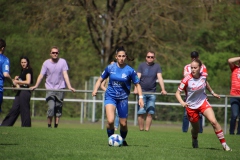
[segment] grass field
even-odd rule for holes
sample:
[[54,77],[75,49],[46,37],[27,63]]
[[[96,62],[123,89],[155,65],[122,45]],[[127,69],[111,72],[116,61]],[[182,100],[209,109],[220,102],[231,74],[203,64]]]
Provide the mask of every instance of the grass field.
[[33,120],[31,128],[21,128],[19,120],[14,127],[0,127],[0,160],[14,159],[33,160],[45,159],[76,160],[74,159],[83,160],[118,160],[122,159],[127,160],[177,160],[189,159],[198,160],[240,160],[240,136],[234,135],[235,136],[225,135],[228,144],[234,150],[231,152],[224,152],[221,145],[213,132],[211,127],[204,127],[204,133],[199,135],[199,149],[193,149],[191,145],[191,138],[190,133],[181,133],[181,125],[153,124],[150,132],[139,132],[137,126],[129,125],[129,130],[127,138],[128,147],[109,147],[107,140],[106,130],[101,130],[101,123],[89,123],[79,124],[79,120],[61,120],[59,128],[46,128],[46,120]]

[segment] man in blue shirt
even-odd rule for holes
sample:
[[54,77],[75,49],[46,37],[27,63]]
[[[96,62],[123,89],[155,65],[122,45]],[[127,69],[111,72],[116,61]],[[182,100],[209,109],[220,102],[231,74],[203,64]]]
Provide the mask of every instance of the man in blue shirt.
[[1,111],[1,107],[3,99],[3,91],[4,81],[6,77],[9,82],[10,83],[14,86],[15,86],[13,81],[12,80],[10,75],[9,74],[9,60],[4,54],[4,53],[6,46],[6,42],[2,39],[0,39],[0,113]]
[[[142,108],[138,107],[138,123],[140,131],[144,131],[144,119],[146,114],[146,118],[145,131],[149,131],[152,121],[152,116],[155,112],[155,105],[156,95],[151,93],[156,92],[156,81],[157,79],[161,88],[161,94],[166,95],[167,93],[165,89],[163,80],[162,75],[162,71],[160,65],[156,63],[154,63],[155,57],[155,53],[151,51],[149,51],[146,56],[146,62],[141,63],[138,68],[137,74],[140,79],[140,83],[143,93],[144,108]],[[133,93],[137,94],[136,88]]]

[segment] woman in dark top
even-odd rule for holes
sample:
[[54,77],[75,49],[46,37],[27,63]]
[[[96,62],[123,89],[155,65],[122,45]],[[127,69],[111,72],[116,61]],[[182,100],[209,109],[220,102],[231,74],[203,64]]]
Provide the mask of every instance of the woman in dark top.
[[[19,115],[20,113],[21,115],[22,128],[23,127],[31,127],[30,107],[31,90],[18,90],[16,95],[11,109],[7,116],[4,119],[1,125],[2,126],[13,126]],[[29,88],[29,85],[33,83],[33,74],[29,59],[26,57],[24,56],[20,58],[21,70],[21,72],[19,76],[15,76],[14,81],[16,85],[17,88]]]

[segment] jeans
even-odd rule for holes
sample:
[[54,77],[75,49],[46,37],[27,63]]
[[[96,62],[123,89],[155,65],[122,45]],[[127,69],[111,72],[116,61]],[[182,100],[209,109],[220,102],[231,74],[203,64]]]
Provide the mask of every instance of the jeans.
[[[232,97],[231,99],[230,97],[231,110],[231,114],[230,127],[229,132],[230,134],[234,134],[234,133],[236,126],[236,120],[240,115],[240,98],[236,97]],[[240,119],[238,122],[237,134],[240,134]]]
[[[184,109],[184,114],[183,119],[182,130],[183,132],[187,132],[189,127],[189,121],[187,115],[186,109]],[[200,115],[199,120],[199,133],[202,133],[203,132],[202,121],[202,115],[203,114],[199,113],[199,117]]]
[[114,127],[117,128],[118,128],[119,124],[119,118],[117,108],[116,111],[114,123]]
[[143,97],[144,104],[144,108],[140,108],[139,104],[138,106],[138,110],[137,114],[140,115],[138,114],[143,114],[147,113],[152,115],[153,114],[155,113],[155,107],[156,95],[152,94],[144,94]]

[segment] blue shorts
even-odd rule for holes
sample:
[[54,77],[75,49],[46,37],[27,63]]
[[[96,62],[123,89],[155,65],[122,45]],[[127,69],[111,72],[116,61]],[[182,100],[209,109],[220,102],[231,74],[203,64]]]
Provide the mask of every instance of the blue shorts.
[[106,107],[107,104],[111,104],[115,106],[118,112],[119,118],[127,118],[128,116],[128,98],[124,99],[114,99],[110,97],[105,97],[104,106]]
[[139,104],[138,106],[138,110],[137,114],[143,114],[147,113],[150,114],[154,114],[155,112],[155,105],[156,95],[152,94],[144,94],[143,97],[144,104],[144,108],[140,108]]

